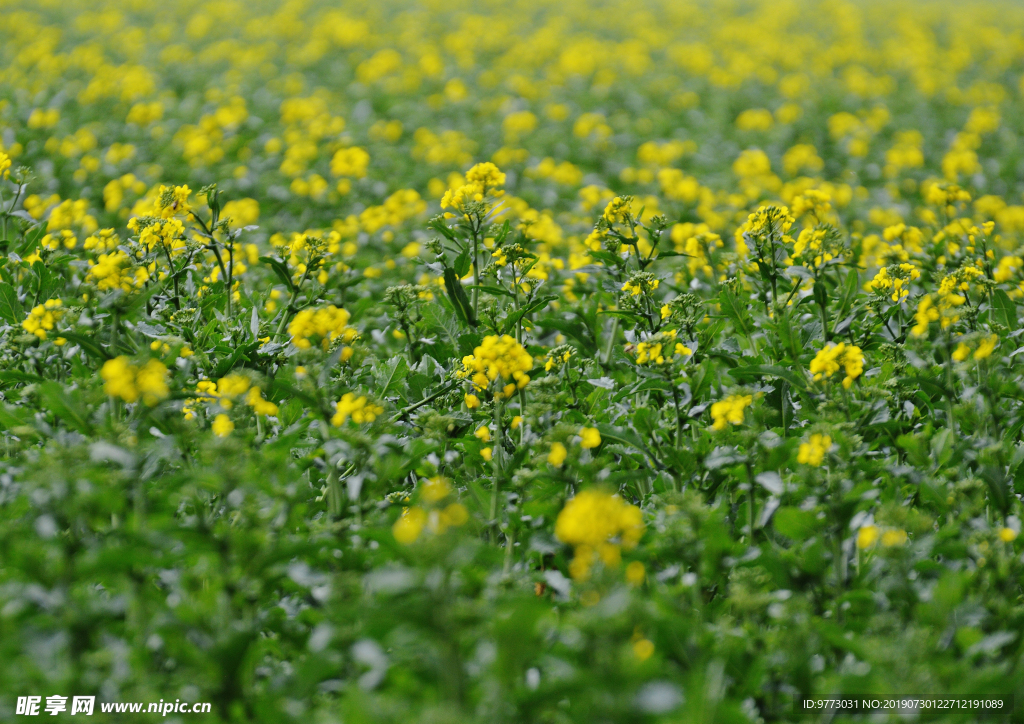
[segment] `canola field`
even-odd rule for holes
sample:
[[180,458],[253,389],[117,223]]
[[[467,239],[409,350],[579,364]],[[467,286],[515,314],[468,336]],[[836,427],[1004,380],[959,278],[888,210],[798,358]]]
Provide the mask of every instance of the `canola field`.
[[[747,0],[356,0],[0,1],[0,721],[72,716],[72,696],[94,696],[96,721],[495,723],[1024,721],[1024,537],[1024,378],[1024,7],[1014,2]],[[172,713],[113,713],[113,702],[176,702]],[[208,702],[209,713],[182,713],[177,702]]]

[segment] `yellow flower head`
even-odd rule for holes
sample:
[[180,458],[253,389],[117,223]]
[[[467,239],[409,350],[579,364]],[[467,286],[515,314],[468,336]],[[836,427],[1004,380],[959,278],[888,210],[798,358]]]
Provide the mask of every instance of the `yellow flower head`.
[[331,421],[332,425],[339,427],[345,423],[350,417],[355,423],[360,424],[374,421],[378,415],[383,414],[383,407],[368,401],[366,396],[355,397],[354,393],[348,392],[336,404],[336,412]]
[[807,443],[801,443],[798,452],[798,462],[816,467],[820,466],[824,460],[824,457],[832,445],[832,441],[829,436],[818,434],[812,434]]
[[728,424],[738,425],[744,423],[744,409],[753,403],[753,395],[734,395],[711,405],[711,413],[713,422],[712,427],[716,430],[724,430]]
[[863,373],[864,355],[859,347],[842,343],[837,344],[831,343],[818,352],[810,365],[810,371],[816,382],[831,377],[842,367],[846,374],[842,382],[844,388],[850,388],[854,380]]
[[580,445],[585,449],[592,449],[601,445],[602,441],[600,433],[597,428],[588,427],[584,427],[579,430],[579,435],[581,439]]

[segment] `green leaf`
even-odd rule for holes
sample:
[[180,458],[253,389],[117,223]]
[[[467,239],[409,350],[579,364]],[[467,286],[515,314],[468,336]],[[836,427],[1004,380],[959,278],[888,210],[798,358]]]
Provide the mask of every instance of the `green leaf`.
[[377,365],[373,368],[373,374],[375,382],[379,389],[378,393],[379,397],[384,398],[392,386],[404,379],[409,374],[409,369],[404,357],[400,356],[396,356],[381,364]]
[[447,267],[444,272],[444,280],[446,289],[455,311],[460,320],[464,323],[470,326],[477,326],[477,322],[469,299],[463,287],[459,278],[453,269]]
[[774,513],[773,524],[777,532],[795,541],[802,541],[811,537],[819,527],[819,522],[814,511],[807,511],[794,507],[781,507]]
[[42,377],[36,375],[15,370],[9,370],[5,371],[0,371],[0,383],[11,383],[16,382],[35,383],[47,381]]
[[852,308],[859,291],[859,275],[857,269],[851,269],[847,275],[844,285],[842,297],[838,308],[835,315],[835,319],[840,319],[846,316]]
[[89,356],[99,361],[106,361],[112,357],[98,344],[94,340],[79,334],[65,332],[60,335],[70,342],[79,346]]
[[504,324],[504,330],[506,333],[513,329],[518,322],[526,315],[543,308],[552,301],[559,298],[556,296],[546,296],[533,302],[529,305],[525,306],[509,315]]
[[291,278],[283,261],[269,256],[260,256],[259,259],[262,263],[268,264],[282,282],[290,291],[294,291],[295,286]]
[[92,426],[89,422],[87,413],[82,407],[78,396],[65,389],[60,383],[53,381],[46,381],[39,386],[40,400],[43,406],[50,410],[61,419],[70,427],[86,435],[92,434]]
[[723,313],[732,320],[738,331],[745,336],[749,336],[751,329],[747,320],[747,310],[741,306],[734,294],[728,288],[723,288],[719,295],[719,300]]
[[787,381],[795,388],[801,390],[807,390],[807,381],[803,376],[798,374],[791,369],[775,366],[754,365],[754,366],[739,367],[728,370],[729,375],[738,380],[770,376],[779,378]]
[[24,310],[18,298],[17,293],[13,286],[5,282],[0,282],[0,317],[13,325],[20,324],[24,317]]
[[1017,309],[1015,304],[1010,298],[1006,292],[1000,289],[994,289],[992,292],[992,311],[996,320],[1012,331],[1017,329]]
[[471,266],[470,253],[468,248],[461,252],[454,262],[453,267],[457,276],[461,278],[465,276],[469,271]]

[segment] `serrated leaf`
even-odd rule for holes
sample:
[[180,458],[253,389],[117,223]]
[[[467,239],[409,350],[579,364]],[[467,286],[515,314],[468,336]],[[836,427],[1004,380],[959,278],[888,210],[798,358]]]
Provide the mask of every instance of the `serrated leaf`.
[[477,327],[477,322],[469,299],[463,287],[459,278],[453,269],[446,267],[444,275],[444,282],[450,300],[456,313],[460,320],[469,326]]
[[780,507],[775,513],[773,520],[774,527],[777,532],[795,541],[802,541],[811,537],[819,527],[819,522],[816,515],[813,511],[807,511],[794,507]]
[[0,317],[13,325],[20,324],[24,317],[24,311],[13,286],[5,282],[0,282]]
[[389,360],[374,367],[373,374],[378,391],[377,394],[382,398],[386,397],[391,387],[404,379],[409,374],[409,369],[404,357],[400,356],[395,356]]

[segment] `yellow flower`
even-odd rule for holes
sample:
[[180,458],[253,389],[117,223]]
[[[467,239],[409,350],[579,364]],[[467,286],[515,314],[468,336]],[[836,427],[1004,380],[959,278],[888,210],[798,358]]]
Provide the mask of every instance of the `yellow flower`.
[[342,425],[351,417],[353,421],[359,424],[366,422],[373,422],[377,416],[383,413],[383,407],[370,402],[365,396],[355,397],[354,393],[348,392],[336,404],[336,412],[331,421],[332,425],[338,427]]
[[43,340],[47,339],[47,332],[53,330],[57,321],[64,315],[61,299],[51,299],[42,304],[35,306],[29,313],[28,317],[23,321],[21,326],[28,332]]
[[439,476],[431,478],[420,487],[420,497],[427,502],[435,503],[443,499],[449,495],[451,491],[451,487],[446,479]]
[[468,409],[473,410],[479,408],[481,404],[480,399],[476,395],[472,394],[466,394],[464,398],[465,404]]
[[632,650],[637,659],[642,662],[650,658],[653,654],[655,650],[655,645],[648,639],[642,638],[632,643]]
[[589,576],[590,568],[598,556],[608,565],[617,565],[619,558],[619,547],[634,548],[645,530],[641,510],[616,496],[600,490],[584,490],[568,501],[556,520],[555,535],[560,541],[575,546],[575,556],[570,568],[571,575],[578,580],[584,580]]
[[712,427],[716,430],[724,430],[729,423],[736,425],[742,424],[744,420],[744,409],[752,404],[754,398],[750,395],[733,395],[712,405],[711,412],[713,422]]
[[492,458],[493,451],[492,447],[486,447],[481,450],[481,455],[485,461],[490,462]]
[[247,404],[252,407],[254,411],[257,415],[270,416],[276,416],[278,413],[278,406],[263,397],[261,388],[254,386],[249,389],[246,400]]
[[980,360],[988,358],[994,350],[998,342],[998,339],[997,335],[993,334],[982,340],[973,356],[975,360]]
[[908,537],[906,531],[899,529],[888,529],[881,535],[881,542],[884,547],[892,547],[901,546],[907,543]]
[[510,426],[512,430],[516,430],[522,423],[523,417],[518,415],[513,417]]
[[320,345],[326,351],[332,342],[339,338],[346,343],[351,342],[357,335],[356,330],[347,325],[351,315],[347,310],[329,305],[318,309],[305,309],[298,312],[288,325],[288,332],[291,336],[293,345],[301,349],[310,349],[313,344],[312,340],[320,339]]
[[[482,390],[499,377],[503,380],[511,379],[515,381],[511,391],[525,387],[531,379],[526,373],[533,368],[533,358],[522,345],[509,335],[496,336],[491,335],[484,338],[480,345],[475,348],[473,354],[462,358],[463,369],[460,373],[462,377],[469,379],[477,390]],[[496,397],[509,397],[504,388]]]
[[230,435],[235,428],[233,421],[225,414],[221,413],[216,416],[211,427],[215,435],[222,438]]
[[810,365],[810,371],[816,381],[831,377],[839,370],[841,365],[845,370],[846,375],[842,382],[844,388],[849,389],[855,379],[863,373],[864,355],[859,347],[843,343],[835,344],[830,344],[818,352]]
[[634,587],[642,585],[646,579],[646,571],[642,562],[634,561],[627,565],[625,573],[627,582]]
[[858,548],[862,550],[869,548],[876,543],[880,535],[878,527],[874,525],[867,525],[860,528],[857,535],[856,543]]
[[1000,540],[1006,543],[1009,543],[1014,541],[1018,535],[1017,531],[1008,527],[1002,527],[998,533]]
[[392,528],[393,535],[398,542],[404,545],[408,545],[416,541],[419,537],[427,521],[427,512],[421,508],[413,507],[404,509],[402,514],[395,523]]
[[555,535],[562,542],[573,545],[587,545],[593,548],[621,536],[622,545],[628,548],[635,547],[643,532],[644,526],[640,509],[616,496],[600,490],[584,490],[568,501],[556,520]]
[[579,430],[579,435],[581,439],[580,445],[585,449],[592,449],[601,445],[602,439],[598,429],[590,427],[584,427]]
[[798,462],[801,464],[808,464],[816,467],[821,465],[826,454],[832,445],[832,439],[828,436],[819,434],[815,434],[810,437],[809,441],[800,445],[798,453]]
[[969,346],[963,342],[960,342],[957,347],[951,355],[954,360],[959,362],[965,360],[968,356],[970,352]]
[[0,151],[0,180],[8,178],[11,165],[10,157],[4,152]]
[[554,442],[551,446],[547,461],[555,467],[561,467],[563,464],[567,456],[567,449],[561,442]]
[[492,439],[490,431],[487,426],[481,426],[474,432],[474,436],[483,442],[488,442]]
[[131,403],[135,402],[141,398],[146,405],[153,406],[160,400],[168,396],[169,390],[167,383],[168,370],[159,360],[151,359],[140,369],[124,356],[119,357],[106,361],[100,371],[101,377],[105,381],[104,389],[107,394]]

